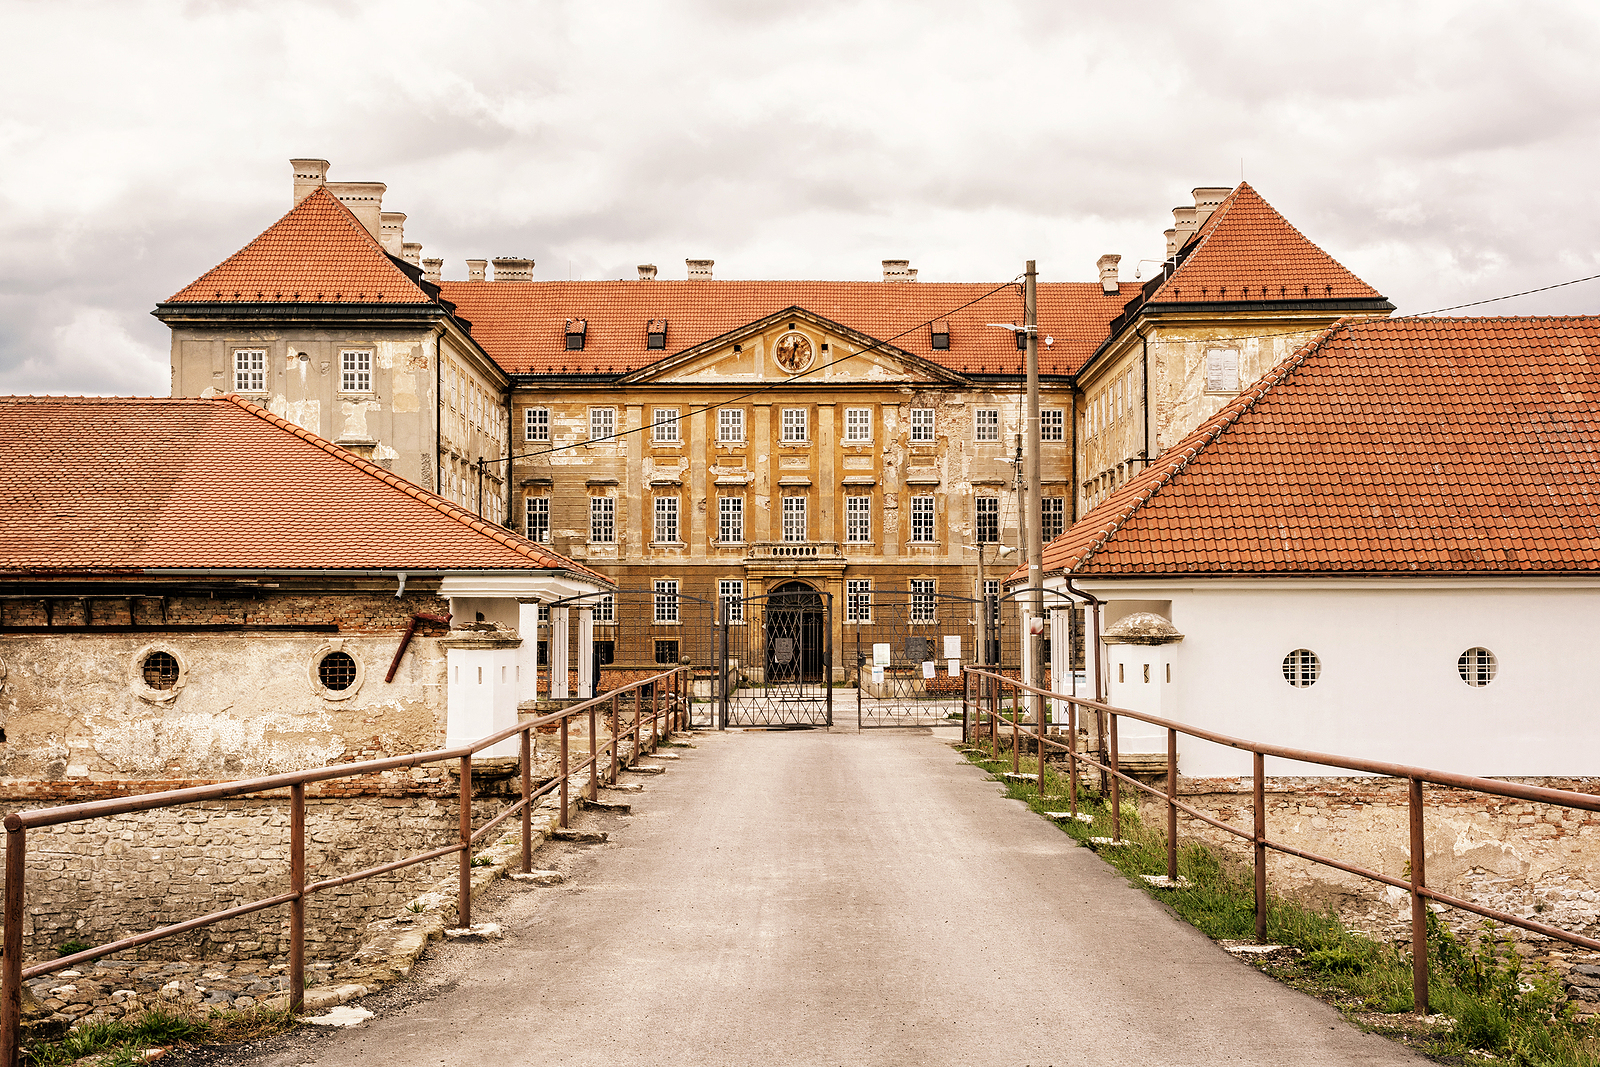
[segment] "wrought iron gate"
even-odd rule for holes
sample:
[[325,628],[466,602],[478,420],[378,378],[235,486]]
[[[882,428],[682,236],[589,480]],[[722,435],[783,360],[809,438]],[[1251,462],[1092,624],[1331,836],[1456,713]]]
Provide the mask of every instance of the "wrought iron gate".
[[[858,728],[941,725],[961,719],[963,682],[959,664],[979,662],[982,657],[982,601],[944,594],[872,591],[847,600],[844,629],[852,680],[855,684]],[[991,663],[1006,643],[1001,637],[1004,602],[995,605],[988,634]],[[1015,607],[1006,613],[1014,620]]]
[[719,654],[716,659],[721,663],[720,710],[721,726],[832,726],[832,595],[794,580],[763,596],[725,599],[720,605]]
[[[608,593],[589,594],[556,602],[550,606],[590,610],[593,629],[591,692],[580,692],[577,658],[582,654],[577,610],[570,612],[568,650],[569,692],[580,699],[602,694],[688,661],[697,669],[689,687],[690,705],[686,713],[693,726],[715,726],[713,683],[717,650],[714,604],[708,599],[681,592],[676,581],[664,580],[650,589],[618,589]],[[539,655],[541,693],[549,692],[549,636],[541,631]]]

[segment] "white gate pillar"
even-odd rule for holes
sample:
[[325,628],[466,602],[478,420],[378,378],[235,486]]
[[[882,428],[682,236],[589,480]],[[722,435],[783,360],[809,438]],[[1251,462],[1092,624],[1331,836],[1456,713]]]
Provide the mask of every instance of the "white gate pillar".
[[592,605],[581,605],[576,609],[578,614],[577,663],[578,696],[583,699],[588,699],[595,694],[593,620],[594,611]]
[[[1048,613],[1051,648],[1050,664],[1052,692],[1075,694],[1072,687],[1074,676],[1071,669],[1071,640],[1073,607],[1064,605],[1050,608]],[[1061,701],[1052,701],[1052,722],[1059,727],[1067,721],[1067,705]]]
[[[447,705],[446,746],[451,748],[472,743],[496,732],[516,725],[518,706],[517,653],[524,642],[518,637],[503,631],[455,631],[439,643],[447,650]],[[476,758],[519,755],[520,741],[514,736],[476,753]]]
[[569,668],[569,608],[552,606],[549,610],[549,649],[550,695],[553,700],[564,699],[570,697]]
[[519,702],[538,701],[538,623],[539,603],[536,599],[518,600],[518,632],[522,639],[516,655],[518,681],[517,696]]

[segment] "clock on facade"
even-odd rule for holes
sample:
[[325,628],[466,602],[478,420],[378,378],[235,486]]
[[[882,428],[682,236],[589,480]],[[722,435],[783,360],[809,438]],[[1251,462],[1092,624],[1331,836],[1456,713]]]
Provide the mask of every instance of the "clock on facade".
[[774,358],[779,367],[787,373],[794,374],[806,370],[813,362],[813,349],[809,339],[798,333],[789,333],[779,338],[774,347]]

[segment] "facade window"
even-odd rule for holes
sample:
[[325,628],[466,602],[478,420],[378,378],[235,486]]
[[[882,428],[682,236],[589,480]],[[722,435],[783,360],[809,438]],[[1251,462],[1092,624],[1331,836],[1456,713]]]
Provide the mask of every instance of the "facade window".
[[341,392],[370,392],[372,388],[371,383],[371,350],[342,350],[341,355]]
[[348,653],[341,651],[331,651],[324,656],[318,665],[318,678],[324,688],[337,692],[349,689],[355,682],[357,675],[357,668],[354,660]]
[[530,497],[525,498],[525,536],[530,540],[548,545],[550,539],[550,501],[548,497]]
[[806,443],[808,439],[808,410],[803,408],[783,408],[781,414],[781,442],[786,443]]
[[590,541],[594,543],[615,543],[615,500],[610,497],[591,497],[590,502]]
[[1041,531],[1043,540],[1047,542],[1061,535],[1065,527],[1065,497],[1046,497],[1041,502]]
[[976,539],[979,544],[999,543],[999,499],[995,497],[976,497],[975,501],[976,507]]
[[615,595],[607,593],[603,595],[595,604],[593,622],[611,624],[615,623]]
[[240,349],[234,351],[235,391],[242,393],[260,393],[266,391],[265,375],[266,353],[265,349]]
[[599,664],[607,665],[615,662],[615,640],[600,640],[596,639],[593,643],[594,653]]
[[525,412],[525,441],[550,441],[550,413],[548,408],[527,408]]
[[718,503],[718,542],[735,544],[744,542],[744,513],[742,497],[720,497]]
[[782,497],[782,526],[783,542],[803,542],[807,540],[806,498],[799,496]]
[[180,672],[178,660],[169,652],[157,650],[147,656],[142,666],[142,677],[144,684],[151,689],[167,691],[176,687]]
[[872,441],[872,410],[868,408],[845,408],[845,441],[849,443],[863,443]]
[[911,595],[910,622],[932,622],[936,621],[935,596],[935,579],[911,579],[909,583]]
[[1239,353],[1237,349],[1229,348],[1213,348],[1206,351],[1206,392],[1239,392]]
[[653,621],[658,624],[674,624],[679,622],[679,614],[678,599],[679,583],[677,579],[658,580],[653,582],[653,594],[654,610]]
[[1458,659],[1458,671],[1463,681],[1470,686],[1477,687],[1487,686],[1495,677],[1497,666],[1496,658],[1490,650],[1482,647],[1474,647],[1462,653]]
[[[1000,607],[1001,581],[997,579],[984,579],[983,596],[990,609],[991,616],[990,620],[991,626],[998,626],[1000,622]],[[998,656],[994,656],[989,662],[998,662]]]
[[846,623],[871,623],[871,595],[872,583],[870,579],[846,579]]
[[660,665],[677,665],[679,657],[679,642],[674,639],[654,641],[655,657],[655,662]]
[[725,579],[718,582],[718,594],[723,607],[725,621],[730,624],[744,624],[744,581],[736,579]]
[[1041,411],[1041,441],[1052,442],[1064,441],[1064,411],[1060,409],[1047,409]]
[[935,513],[933,496],[916,496],[911,498],[911,521],[910,542],[915,543],[935,543]]
[[589,411],[590,430],[589,435],[591,441],[601,441],[614,437],[616,425],[616,413],[614,407],[591,407]]
[[1282,667],[1285,680],[1291,685],[1298,688],[1308,688],[1316,682],[1320,674],[1320,662],[1315,653],[1307,649],[1295,649],[1284,658]]
[[656,497],[654,504],[654,542],[659,543],[677,543],[679,539],[679,499],[674,496],[669,497]]
[[999,420],[999,409],[991,408],[978,408],[975,413],[975,440],[980,441],[1000,441]]
[[654,412],[653,439],[654,443],[676,443],[680,442],[679,427],[679,408],[656,408]]
[[718,434],[717,439],[719,443],[743,443],[745,439],[745,411],[740,408],[723,408],[718,410]]
[[911,412],[910,431],[910,438],[913,443],[933,443],[935,439],[935,410],[927,408],[913,408]]
[[846,542],[856,544],[870,543],[872,539],[871,528],[871,512],[872,498],[868,496],[848,496],[846,500]]

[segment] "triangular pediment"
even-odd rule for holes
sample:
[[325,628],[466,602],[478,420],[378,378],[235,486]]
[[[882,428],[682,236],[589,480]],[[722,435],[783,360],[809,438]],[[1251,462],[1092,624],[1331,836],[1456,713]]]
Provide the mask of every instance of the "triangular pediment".
[[803,384],[920,385],[965,383],[964,376],[895,346],[892,342],[872,337],[794,305],[673,354],[621,378],[619,384],[771,384],[790,380]]

